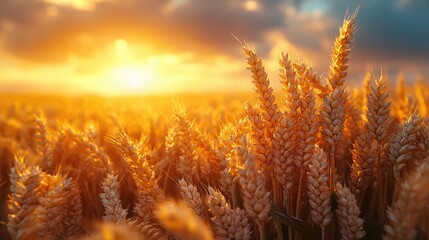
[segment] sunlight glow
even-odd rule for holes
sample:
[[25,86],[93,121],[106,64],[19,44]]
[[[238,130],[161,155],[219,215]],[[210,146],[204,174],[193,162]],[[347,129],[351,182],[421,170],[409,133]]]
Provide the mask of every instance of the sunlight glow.
[[258,2],[255,0],[248,0],[244,2],[244,8],[248,11],[252,11],[250,12],[257,11],[258,11],[260,7]]
[[127,49],[128,47],[128,42],[126,40],[122,39],[117,39],[115,42],[115,46],[118,51],[123,51]]
[[75,9],[89,11],[94,9],[97,2],[100,2],[104,0],[44,0],[45,2],[60,6],[65,6],[75,8]]
[[116,39],[114,43],[115,49],[116,49],[116,53],[118,57],[123,58],[127,56],[129,46],[128,41],[127,41],[123,39]]
[[[139,66],[119,66],[121,67],[112,68],[109,73],[109,74],[114,86],[118,86],[122,89],[131,92],[135,90],[139,90],[142,88],[148,87],[151,81],[155,77],[152,71]],[[112,90],[114,91],[117,90],[116,87]]]

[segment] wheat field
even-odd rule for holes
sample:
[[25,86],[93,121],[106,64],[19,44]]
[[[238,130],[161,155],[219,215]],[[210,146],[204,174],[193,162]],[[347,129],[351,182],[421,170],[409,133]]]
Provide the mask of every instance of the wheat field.
[[408,86],[402,77],[393,86],[384,75],[367,74],[360,89],[353,89],[346,85],[349,51],[355,29],[356,14],[348,14],[333,45],[328,77],[323,78],[296,57],[281,52],[279,59],[279,77],[272,76],[280,81],[283,87],[281,92],[275,94],[261,59],[250,45],[241,43],[255,91],[251,97],[240,94],[200,96],[192,95],[173,100],[168,97],[129,97],[110,99],[91,97],[32,96],[2,95],[0,103],[0,203],[0,239],[194,239],[199,240],[224,239],[429,239],[429,136],[428,119],[429,85],[422,80]]

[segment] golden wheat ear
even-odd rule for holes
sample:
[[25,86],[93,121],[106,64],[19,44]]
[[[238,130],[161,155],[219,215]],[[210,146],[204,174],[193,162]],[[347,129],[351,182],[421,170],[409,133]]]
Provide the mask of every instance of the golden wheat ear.
[[213,234],[209,228],[194,212],[190,210],[182,203],[176,203],[171,201],[169,202],[165,202],[157,205],[156,212],[156,217],[159,221],[163,227],[176,236],[182,239],[209,240],[213,240]]
[[387,90],[387,84],[382,75],[379,79],[373,79],[372,85],[370,85],[370,90],[367,96],[367,110],[366,117],[368,122],[367,129],[372,139],[377,141],[381,145],[385,143],[387,139],[388,135],[388,127],[391,121],[390,116],[391,103],[389,100],[389,93]]
[[329,164],[327,156],[323,151],[323,150],[316,146],[315,153],[310,165],[308,175],[308,199],[310,207],[310,214],[311,218],[314,223],[322,228],[322,239],[324,239],[325,231],[324,227],[328,225],[332,221],[331,204],[331,200],[329,188]]
[[374,153],[375,149],[374,145],[368,133],[364,132],[359,134],[353,144],[352,155],[352,161],[350,181],[350,187],[351,191],[356,193],[359,198],[370,185],[374,177],[375,157]]
[[351,193],[349,189],[337,182],[335,193],[337,197],[338,204],[337,215],[338,222],[342,239],[352,239],[357,240],[363,238],[366,234],[364,230],[363,225],[364,221],[359,217],[360,213],[359,207],[358,207],[355,195]]
[[331,60],[331,64],[329,68],[329,72],[328,83],[329,81],[331,91],[344,86],[346,75],[347,77],[348,61],[348,56],[350,52],[349,46],[352,41],[353,36],[355,29],[355,24],[358,11],[360,7],[358,6],[355,11],[351,14],[346,13],[342,26],[339,30],[339,36],[335,39],[334,46],[332,49]]
[[97,229],[93,234],[92,232],[89,236],[81,237],[83,238],[78,238],[78,240],[105,240],[110,237],[110,239],[113,235],[115,240],[143,240],[146,238],[143,238],[137,233],[128,228],[127,226],[110,223],[102,223],[98,224]]
[[292,65],[295,71],[301,79],[305,80],[311,87],[317,89],[319,96],[323,96],[325,93],[329,91],[329,87],[321,77],[322,76],[318,76],[310,66],[304,63],[293,63]]
[[395,88],[395,98],[394,105],[392,109],[392,112],[395,117],[401,124],[405,122],[408,118],[408,117],[412,112],[412,106],[410,100],[410,98],[407,86],[405,83],[405,76],[401,74],[401,75],[398,76]]
[[38,233],[43,229],[43,225],[40,221],[39,216],[35,212],[38,205],[38,199],[39,185],[42,178],[42,171],[37,167],[27,165],[23,157],[15,157],[15,164],[10,171],[10,191],[9,198],[7,202],[8,208],[8,219],[7,228],[10,235],[13,239],[25,239],[36,238]]
[[133,211],[139,223],[143,224],[144,226],[140,231],[145,236],[149,238],[154,237],[165,237],[165,231],[155,219],[154,212],[156,204],[163,202],[165,199],[165,194],[158,184],[159,180],[155,170],[155,166],[151,165],[146,158],[145,153],[141,151],[142,147],[132,139],[125,132],[120,132],[115,136],[110,138],[110,140],[119,151],[137,187],[136,201]]
[[44,229],[39,233],[39,237],[44,238],[65,238],[78,236],[83,232],[82,223],[83,217],[81,195],[76,183],[72,178],[65,178],[59,175],[45,175],[43,180],[39,188],[44,189],[45,193],[39,197],[39,207],[35,210],[39,213],[44,224]]
[[335,182],[334,178],[337,173],[336,160],[335,158],[336,154],[336,150],[339,143],[343,134],[345,118],[345,110],[344,108],[345,104],[344,89],[345,88],[341,87],[336,89],[328,95],[325,98],[320,110],[320,121],[322,129],[323,142],[325,151],[327,153],[329,160],[330,178],[330,189],[333,194]]
[[257,55],[255,51],[249,44],[245,43],[241,46],[247,58],[248,68],[251,72],[252,77],[255,90],[258,95],[260,106],[263,113],[264,124],[267,134],[266,132],[268,138],[272,138],[274,132],[277,125],[279,121],[279,113],[274,94],[264,66],[263,65],[261,58]]
[[101,184],[102,193],[99,194],[102,203],[104,208],[105,215],[102,217],[104,221],[112,223],[120,224],[125,222],[128,214],[128,210],[122,207],[122,203],[120,199],[120,184],[118,179],[119,175],[114,175],[113,172],[109,172]]
[[203,202],[201,195],[198,190],[197,187],[191,184],[186,182],[183,178],[179,182],[180,193],[184,202],[184,203],[190,210],[194,211],[196,215],[202,219],[206,218],[205,217]]
[[209,209],[211,216],[211,220],[212,226],[216,239],[239,239],[246,240],[250,239],[251,228],[248,217],[244,210],[240,209],[241,208],[232,209],[223,194],[209,186],[208,191],[208,195],[206,199],[207,205]]
[[419,216],[426,207],[428,203],[429,195],[429,159],[425,159],[425,161],[401,183],[400,188],[399,196],[387,213],[388,223],[385,227],[385,234],[383,239],[388,240],[398,239],[411,240],[416,238],[417,234],[416,226],[419,220]]
[[283,191],[284,199],[286,199],[287,193],[293,188],[293,184],[298,181],[296,181],[294,171],[296,168],[294,162],[294,157],[295,145],[293,141],[294,125],[293,126],[294,120],[284,118],[280,123],[278,128],[275,134],[273,143],[274,147],[273,153],[274,157],[273,159],[274,167],[275,174],[278,181],[283,187]]
[[41,159],[40,163],[45,171],[52,172],[54,167],[53,162],[53,141],[52,137],[48,133],[48,128],[46,116],[43,114],[35,116],[34,122],[35,126],[34,138],[37,152]]
[[259,231],[261,239],[265,239],[265,235],[264,224],[270,219],[269,212],[271,207],[270,192],[267,191],[265,185],[265,176],[259,169],[254,156],[252,152],[249,151],[246,139],[247,138],[243,137],[242,146],[237,148],[237,155],[243,165],[243,166],[239,171],[240,176],[239,180],[242,191],[244,203],[244,208],[246,212],[255,222]]
[[250,103],[245,103],[245,111],[248,119],[252,126],[251,131],[251,137],[252,143],[254,147],[254,152],[256,160],[262,167],[267,168],[271,165],[271,144],[269,140],[265,134],[265,129],[262,117],[260,112],[258,108],[254,108]]
[[401,129],[394,138],[390,145],[390,153],[389,157],[392,165],[393,165],[393,173],[396,181],[399,181],[403,171],[407,165],[410,166],[410,161],[413,160],[414,152],[418,149],[417,142],[418,134],[422,131],[423,120],[420,116],[413,114],[409,118],[403,125]]

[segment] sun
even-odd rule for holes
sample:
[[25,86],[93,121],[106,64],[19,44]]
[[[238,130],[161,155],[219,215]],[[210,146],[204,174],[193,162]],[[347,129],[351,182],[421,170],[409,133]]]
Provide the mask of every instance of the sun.
[[124,39],[116,39],[115,42],[115,47],[117,51],[126,51],[128,48],[128,41]]
[[152,70],[144,64],[136,62],[136,61],[131,51],[129,51],[131,47],[126,39],[118,38],[113,41],[113,45],[116,56],[114,62],[107,72],[111,85],[111,89],[108,89],[113,92],[117,91],[134,92],[139,92],[146,91],[151,84],[151,80],[155,77]]
[[154,77],[152,71],[142,66],[120,66],[112,68],[109,72],[110,79],[113,83],[114,89],[111,90],[117,90],[121,89],[128,92],[132,92],[143,91],[150,87],[153,77]]
[[258,11],[260,7],[258,2],[254,0],[248,0],[244,2],[244,6],[245,10],[252,12]]
[[94,10],[95,7],[98,2],[106,1],[104,0],[44,0],[44,2],[55,5],[59,6],[63,6],[75,8],[75,9],[87,11]]

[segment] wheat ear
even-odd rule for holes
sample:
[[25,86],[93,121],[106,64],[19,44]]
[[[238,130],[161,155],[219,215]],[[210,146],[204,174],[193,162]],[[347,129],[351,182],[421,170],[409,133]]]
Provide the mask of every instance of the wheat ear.
[[182,239],[209,240],[213,240],[213,234],[209,228],[205,224],[201,219],[190,210],[182,203],[169,202],[165,202],[157,205],[156,216],[157,218],[164,228],[171,232],[176,236]]
[[11,168],[11,183],[10,190],[11,190],[7,204],[9,210],[7,228],[9,233],[12,238],[17,240],[35,238],[40,230],[43,229],[43,225],[41,224],[37,214],[34,214],[35,209],[37,208],[39,191],[38,187],[42,177],[42,172],[38,167],[28,166],[24,163],[24,159],[20,157],[15,157],[15,166]]
[[43,238],[51,238],[58,239],[66,237],[74,237],[82,232],[82,207],[80,198],[80,194],[75,184],[71,178],[65,178],[59,175],[50,175],[44,174],[41,182],[39,188],[44,192],[42,196],[39,197],[39,204],[36,209],[43,223],[44,227],[38,234],[38,237]]
[[201,158],[198,164],[202,173],[206,176],[211,176],[216,179],[223,168],[222,164],[218,160],[218,156],[212,144],[210,139],[204,134],[200,132],[200,130],[194,127],[193,130],[193,140],[196,147],[201,156]]
[[262,166],[266,168],[271,165],[270,161],[272,152],[271,149],[271,144],[269,140],[265,135],[265,130],[262,118],[260,112],[249,103],[246,103],[245,106],[246,115],[250,122],[252,126],[251,130],[251,135],[252,143],[254,147],[254,152],[256,160]]
[[141,221],[147,225],[152,225],[154,234],[163,236],[163,229],[158,226],[156,222],[153,222],[154,215],[153,210],[156,204],[164,201],[165,197],[164,193],[158,184],[159,179],[156,174],[155,167],[148,162],[144,155],[140,152],[142,148],[139,144],[135,143],[125,132],[119,132],[116,137],[114,137],[110,140],[119,151],[124,159],[127,166],[137,187],[138,193],[137,198],[138,200],[135,206],[134,211]]
[[211,187],[208,188],[209,194],[207,197],[207,205],[212,216],[211,221],[213,225],[213,230],[215,234],[216,239],[227,240],[227,239],[246,240],[250,239],[250,226],[247,215],[244,210],[237,208],[232,210],[230,206],[226,201],[225,197],[219,192],[215,190]]
[[244,52],[247,57],[248,68],[251,72],[254,86],[259,98],[260,105],[263,112],[264,123],[266,130],[267,137],[271,139],[275,130],[277,124],[279,120],[279,116],[277,104],[275,102],[275,97],[265,70],[261,58],[259,58],[254,49],[247,44],[243,44],[242,48]]
[[52,171],[53,163],[53,155],[52,140],[48,135],[48,129],[46,117],[43,115],[39,115],[35,117],[35,131],[34,135],[36,146],[37,151],[38,153],[42,158],[41,164],[43,164],[44,169],[49,170],[47,171]]
[[368,122],[367,127],[369,133],[372,138],[378,142],[378,144],[382,145],[385,143],[388,136],[388,127],[390,123],[390,108],[391,104],[388,100],[389,94],[387,91],[387,87],[382,76],[378,79],[374,79],[374,85],[371,86],[367,96],[367,110],[366,117]]
[[197,169],[197,163],[196,159],[195,150],[191,140],[192,138],[192,134],[191,130],[193,127],[193,123],[189,121],[187,117],[184,109],[182,106],[178,106],[176,110],[174,115],[176,123],[177,135],[177,144],[179,152],[179,158],[176,165],[178,171],[187,182],[192,183],[193,181],[193,177],[196,173]]
[[121,224],[125,222],[129,210],[122,208],[122,203],[120,199],[120,184],[118,180],[118,175],[115,175],[111,172],[107,174],[107,175],[103,181],[101,187],[102,191],[99,195],[104,208],[105,215],[101,218],[105,221],[112,223]]
[[111,239],[120,240],[142,240],[142,238],[134,231],[127,226],[126,225],[122,225],[114,224],[109,222],[105,222],[103,223],[98,225],[96,231],[87,236],[78,239],[81,240],[105,240],[111,238]]
[[243,168],[239,169],[240,176],[239,181],[241,186],[244,202],[244,207],[247,213],[255,222],[257,224],[261,239],[265,239],[265,234],[264,225],[269,219],[269,212],[271,207],[270,198],[270,192],[267,191],[265,187],[265,179],[264,174],[259,171],[254,155],[248,150],[247,143],[245,137],[243,137],[242,146],[237,148],[237,154],[239,159],[242,164],[244,164]]
[[415,228],[418,222],[420,214],[425,208],[427,206],[429,195],[429,166],[428,159],[424,159],[426,160],[400,184],[400,190],[398,198],[393,204],[391,209],[389,209],[387,213],[388,223],[385,227],[386,232],[383,238],[385,240],[401,239],[406,240],[411,240],[416,238],[417,232]]
[[316,146],[315,154],[312,160],[309,168],[308,177],[308,199],[310,207],[310,214],[311,218],[314,223],[322,228],[322,239],[324,239],[324,227],[328,225],[332,221],[331,210],[331,202],[329,186],[329,163],[326,155],[323,150]]
[[395,179],[398,181],[404,168],[407,164],[413,157],[415,150],[417,150],[417,137],[423,123],[423,119],[417,115],[413,114],[409,118],[404,124],[402,128],[393,140],[390,146],[390,160],[393,165],[393,171]]
[[[390,124],[390,103],[388,99],[389,95],[387,91],[387,87],[382,76],[378,79],[374,79],[374,84],[370,86],[370,90],[367,95],[367,108],[366,117],[367,121],[366,128],[372,140],[376,142],[375,149],[375,163],[377,187],[377,193],[380,197],[384,195],[383,182],[384,175],[383,175],[386,156],[388,132]],[[385,208],[385,204],[384,199],[380,198],[379,197],[377,210],[378,208],[380,218],[384,220],[385,214],[384,210]]]
[[323,105],[321,106],[320,115],[321,119],[322,133],[330,164],[330,189],[332,194],[334,190],[334,177],[336,173],[335,159],[336,147],[341,139],[343,129],[345,120],[344,103],[345,100],[344,95],[344,91],[343,87],[341,87],[336,89],[324,99]]
[[273,150],[274,159],[273,160],[275,173],[278,181],[283,186],[284,198],[287,196],[287,192],[291,190],[293,186],[295,179],[294,169],[295,169],[294,161],[294,157],[295,146],[291,140],[294,126],[293,121],[283,118],[280,123],[278,129],[275,134],[273,143],[274,145],[274,152]]
[[411,112],[410,103],[410,101],[405,83],[405,77],[402,75],[400,75],[397,81],[396,86],[396,96],[395,106],[392,110],[395,114],[395,116],[399,119],[400,123],[402,123],[406,121]]
[[195,186],[189,183],[187,183],[184,179],[180,179],[179,182],[180,193],[184,202],[185,205],[191,210],[195,212],[197,216],[203,219],[205,218],[204,213],[204,209],[203,202],[201,196],[201,195],[198,190]]
[[375,161],[375,154],[374,156],[375,147],[367,132],[361,132],[357,137],[353,144],[352,155],[352,159],[353,161],[351,166],[350,187],[353,192],[356,192],[357,196],[363,193],[370,184],[373,178],[374,173]]
[[315,73],[312,68],[304,63],[299,64],[294,62],[293,67],[295,71],[299,76],[302,79],[310,83],[311,86],[319,91],[319,93],[323,95],[325,93],[329,91],[329,89],[325,82],[322,79],[322,78]]
[[293,186],[298,180],[295,171],[296,168],[295,163],[297,132],[299,117],[300,93],[298,90],[298,79],[287,54],[282,54],[279,62],[280,68],[279,73],[281,80],[283,91],[286,93],[285,98],[285,104],[287,108],[287,113],[281,119],[279,126],[275,132],[273,144],[274,146],[274,168],[278,180],[283,186],[284,197],[287,192],[291,190]]
[[330,84],[332,91],[343,86],[347,75],[348,63],[348,56],[350,52],[349,45],[351,43],[355,27],[355,22],[358,9],[353,13],[349,16],[345,17],[342,27],[339,29],[340,35],[335,39],[334,46],[332,50],[331,59],[331,63],[329,71],[329,76],[328,80]]
[[295,158],[295,165],[300,171],[299,175],[297,207],[297,212],[296,216],[300,217],[301,195],[306,195],[306,184],[308,167],[313,158],[316,141],[316,137],[318,132],[318,124],[315,106],[316,102],[315,96],[313,90],[310,89],[310,85],[304,79],[300,79],[301,92],[301,96],[299,104],[300,108],[300,116],[298,122],[298,127],[296,143]]
[[336,194],[338,203],[338,207],[337,214],[340,231],[342,239],[358,240],[365,236],[365,232],[363,226],[364,221],[360,217],[359,219],[360,212],[359,208],[357,204],[355,196],[347,187],[343,186],[339,183],[337,183],[336,188]]

